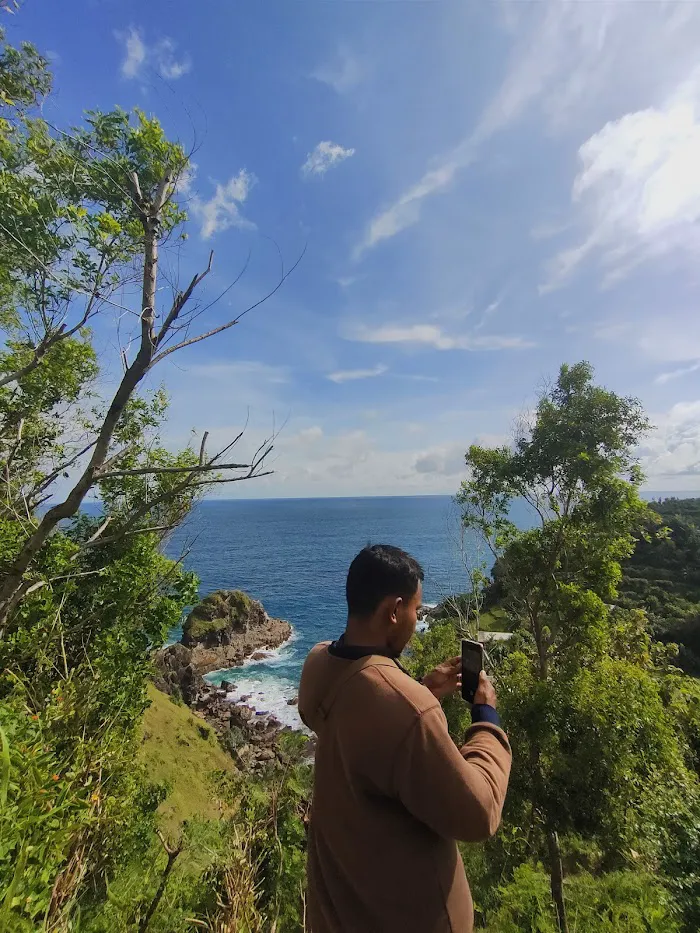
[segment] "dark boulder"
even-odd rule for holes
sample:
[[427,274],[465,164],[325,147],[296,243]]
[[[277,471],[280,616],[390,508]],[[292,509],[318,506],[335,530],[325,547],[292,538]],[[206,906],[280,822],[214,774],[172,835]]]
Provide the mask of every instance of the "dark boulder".
[[180,699],[190,707],[194,704],[198,696],[205,688],[204,681],[193,665],[191,650],[179,643],[175,643],[156,652],[153,657],[155,669],[154,683],[157,688],[165,693]]

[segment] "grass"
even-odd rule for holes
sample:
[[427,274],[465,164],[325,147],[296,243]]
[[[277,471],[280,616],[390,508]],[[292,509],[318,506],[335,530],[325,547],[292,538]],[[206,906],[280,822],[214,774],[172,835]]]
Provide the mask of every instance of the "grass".
[[239,590],[232,591],[217,591],[209,595],[192,610],[185,622],[183,631],[188,637],[199,638],[213,632],[225,629],[231,624],[237,624],[248,615],[251,605],[251,600],[245,593]]
[[506,612],[499,606],[495,606],[486,612],[480,614],[479,621],[479,628],[483,631],[509,631]]
[[194,818],[205,819],[218,819],[222,811],[215,789],[214,773],[223,771],[234,773],[236,769],[231,757],[222,749],[213,730],[185,706],[176,705],[168,696],[149,684],[148,693],[150,704],[144,715],[143,734],[140,757],[153,781],[166,781],[171,789],[159,809],[164,830],[169,837],[176,837],[183,822]]

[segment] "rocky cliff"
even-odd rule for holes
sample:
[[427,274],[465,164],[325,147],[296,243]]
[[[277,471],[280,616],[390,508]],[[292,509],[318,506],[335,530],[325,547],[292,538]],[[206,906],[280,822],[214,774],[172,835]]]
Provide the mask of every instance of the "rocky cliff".
[[155,663],[162,684],[176,686],[183,699],[190,705],[190,698],[201,688],[196,678],[209,672],[239,666],[246,659],[265,649],[273,649],[284,643],[291,636],[291,627],[288,622],[270,617],[260,602],[251,598],[239,590],[218,590],[208,596],[193,609],[185,621],[181,643],[167,647],[156,654]]
[[287,622],[269,617],[262,604],[238,590],[219,590],[207,597],[192,610],[183,627],[182,640],[156,652],[153,658],[155,668],[154,685],[163,692],[181,699],[195,714],[214,728],[222,744],[232,755],[240,768],[259,769],[278,755],[277,738],[281,728],[280,724],[273,716],[261,714],[242,704],[234,705],[226,700],[227,689],[214,687],[204,681],[202,675],[211,671],[234,667],[265,649],[277,648],[291,636],[291,626]]

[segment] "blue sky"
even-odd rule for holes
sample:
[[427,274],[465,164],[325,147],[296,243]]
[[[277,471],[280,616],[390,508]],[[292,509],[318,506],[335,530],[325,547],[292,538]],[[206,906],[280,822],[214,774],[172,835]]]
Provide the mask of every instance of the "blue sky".
[[250,248],[253,258],[239,285],[206,314],[213,327],[265,294],[279,275],[278,245],[288,267],[307,244],[303,262],[276,295],[226,334],[180,353],[155,373],[151,385],[165,383],[173,402],[166,438],[171,445],[187,443],[194,429],[223,444],[248,419],[244,448],[253,449],[267,432],[278,429],[273,476],[231,488],[225,495],[265,496],[454,493],[463,474],[463,452],[469,444],[507,441],[515,421],[562,362],[589,359],[607,386],[642,399],[656,427],[640,451],[651,489],[688,490],[700,488],[700,251],[700,4],[637,3],[261,2],[80,2],[48,4],[27,0],[18,14],[6,18],[9,41],[31,40],[53,60],[56,82],[45,112],[54,123],[76,123],[83,109],[139,106],[159,116],[169,134],[192,148],[196,168],[183,195],[190,212],[188,243],[167,256],[162,268],[185,279],[216,253],[205,295],[213,297],[237,275]]

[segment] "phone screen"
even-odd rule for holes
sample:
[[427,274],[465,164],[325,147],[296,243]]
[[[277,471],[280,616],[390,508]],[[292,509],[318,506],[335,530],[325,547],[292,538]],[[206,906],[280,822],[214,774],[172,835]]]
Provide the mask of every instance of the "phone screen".
[[462,639],[462,696],[468,703],[473,703],[476,690],[478,686],[480,672],[483,668],[484,651],[483,646],[478,642]]

